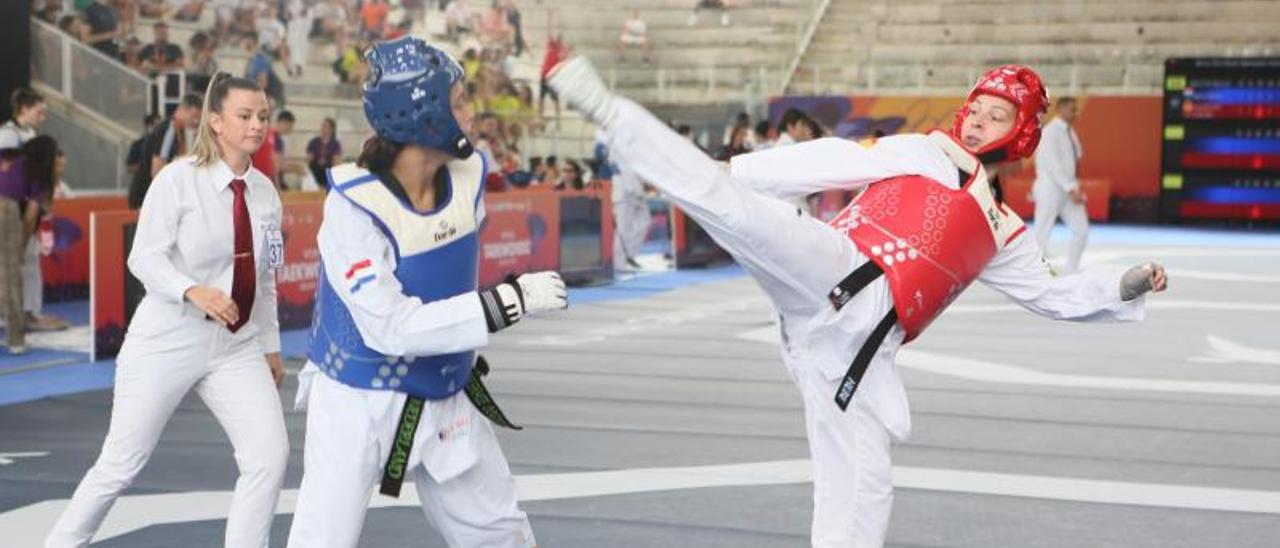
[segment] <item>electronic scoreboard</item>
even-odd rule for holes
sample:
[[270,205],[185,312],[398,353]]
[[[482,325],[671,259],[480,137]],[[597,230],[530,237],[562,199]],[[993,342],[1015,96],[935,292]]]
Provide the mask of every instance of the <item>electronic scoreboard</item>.
[[1263,58],[1173,58],[1165,61],[1161,195],[1161,218],[1166,221],[1217,220],[1280,221],[1280,57]]

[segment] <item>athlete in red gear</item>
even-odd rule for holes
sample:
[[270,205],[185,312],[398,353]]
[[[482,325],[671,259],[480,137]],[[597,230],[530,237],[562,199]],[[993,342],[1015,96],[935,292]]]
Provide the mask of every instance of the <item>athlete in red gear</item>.
[[[556,67],[549,82],[572,106],[588,115],[604,129],[612,156],[658,188],[690,215],[755,278],[780,315],[783,360],[803,395],[814,474],[814,512],[811,537],[814,547],[874,547],[883,545],[892,503],[890,445],[907,437],[911,424],[905,392],[893,361],[899,346],[917,336],[975,278],[1041,316],[1074,321],[1131,321],[1143,318],[1145,292],[1163,290],[1167,281],[1162,267],[1151,262],[1127,269],[1097,268],[1062,276],[1053,274],[1020,219],[1002,203],[994,165],[1031,156],[1038,142],[1047,94],[1037,75],[1026,67],[1006,66],[987,72],[972,89],[951,131],[886,137],[869,149],[845,140],[829,138],[733,157],[728,172],[635,103],[610,93],[586,60],[576,57]],[[786,200],[826,190],[866,190],[829,224],[802,214]]]

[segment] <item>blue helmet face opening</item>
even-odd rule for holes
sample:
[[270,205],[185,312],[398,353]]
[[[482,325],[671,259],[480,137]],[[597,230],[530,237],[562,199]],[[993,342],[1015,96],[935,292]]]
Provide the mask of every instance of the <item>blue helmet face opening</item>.
[[450,97],[453,86],[463,80],[462,68],[447,54],[417,38],[405,37],[392,41],[378,43],[365,54],[371,73],[364,85],[363,103],[367,119],[380,137],[397,143],[416,144],[443,151],[457,158],[467,158],[473,151],[473,146],[455,119]]

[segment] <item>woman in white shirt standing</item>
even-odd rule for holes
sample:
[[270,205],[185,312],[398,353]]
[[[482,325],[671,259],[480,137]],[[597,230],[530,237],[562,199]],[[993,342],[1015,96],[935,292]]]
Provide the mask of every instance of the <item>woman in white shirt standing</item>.
[[280,233],[281,201],[269,179],[251,166],[250,156],[262,143],[270,121],[267,99],[252,81],[216,73],[207,92],[194,155],[171,163],[159,172],[142,206],[128,266],[148,290],[132,320],[118,359],[111,424],[99,459],[88,472],[45,543],[48,547],[87,546],[115,499],[132,481],[147,461],[166,422],[188,391],[194,388],[229,435],[240,474],[228,516],[225,541],[227,547],[265,547],[288,457],[288,441],[277,389],[282,376],[274,271],[284,255]]

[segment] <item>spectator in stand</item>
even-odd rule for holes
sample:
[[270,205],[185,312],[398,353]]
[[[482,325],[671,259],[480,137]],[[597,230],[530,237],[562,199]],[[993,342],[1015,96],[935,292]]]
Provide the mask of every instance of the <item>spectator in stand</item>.
[[259,148],[251,157],[252,166],[266,176],[278,189],[282,188],[278,168],[277,160],[280,138],[276,126],[267,127],[266,134]]
[[540,73],[540,86],[538,106],[538,114],[545,117],[544,103],[546,96],[551,95],[554,104],[556,115],[555,119],[557,128],[559,127],[560,114],[561,110],[558,94],[548,86],[547,79],[551,69],[571,55],[571,49],[565,44],[562,34],[555,32],[549,36],[546,46]]
[[479,73],[481,63],[479,57],[475,48],[467,48],[464,52],[460,63],[462,67],[464,75],[464,79],[469,82],[474,82]]
[[176,21],[187,22],[194,22],[198,21],[203,11],[205,4],[204,0],[174,0],[175,7],[174,18]]
[[128,0],[137,6],[137,13],[143,17],[152,18],[163,18],[172,7],[164,0]]
[[234,16],[229,30],[231,35],[240,36],[242,37],[257,33],[257,25],[258,13],[261,8],[260,2],[250,0],[243,0],[234,10]]
[[559,171],[559,178],[555,185],[555,190],[581,190],[584,188],[583,171],[578,162],[572,159],[565,159],[564,164]]
[[524,127],[526,133],[531,133],[543,131],[543,124],[538,112],[534,105],[533,92],[531,86],[526,82],[521,82],[518,86],[518,90],[517,94],[519,102],[519,109],[516,116],[516,121]]
[[733,129],[740,128],[747,128],[746,144],[749,148],[753,143],[753,137],[751,132],[750,115],[745,112],[739,112],[727,130],[723,135],[723,144],[727,146],[730,142],[733,136]]
[[327,37],[332,40],[340,53],[348,50],[350,35],[350,29],[347,22],[351,19],[351,12],[343,0],[323,0],[314,7],[314,23],[312,34]]
[[210,0],[210,2],[215,14],[215,22],[211,41],[214,45],[228,43],[228,38],[231,32],[232,25],[235,23],[237,10],[240,6],[242,0]]
[[536,186],[547,185],[554,186],[559,180],[558,158],[554,155],[548,155],[535,169],[531,186]]
[[306,162],[296,158],[289,158],[286,152],[288,136],[293,132],[296,122],[296,118],[290,111],[284,110],[278,114],[275,126],[276,135],[275,158],[278,171],[278,178],[281,189],[289,188],[286,177],[296,177],[299,183],[296,188],[302,188],[302,180],[309,172]]
[[286,26],[287,42],[289,54],[289,67],[290,73],[300,76],[310,54],[310,36],[316,24],[315,19],[316,7],[303,0],[288,0],[288,21]]
[[362,53],[367,45],[362,41],[357,41],[349,44],[332,66],[333,70],[337,73],[342,81],[346,83],[351,83],[358,87],[362,85],[368,73],[368,67]]
[[816,119],[806,116],[805,123],[808,128],[808,139],[810,140],[822,138],[827,136],[828,132]]
[[135,174],[142,162],[143,154],[147,136],[154,128],[160,119],[158,114],[153,113],[145,116],[143,120],[144,124],[143,130],[140,136],[132,142],[128,151],[126,159],[126,168],[131,177]]
[[764,150],[771,147],[774,143],[770,137],[770,133],[772,129],[768,119],[759,121],[755,126],[753,132],[754,136],[753,145],[753,151]]
[[693,26],[697,24],[699,19],[700,11],[705,9],[710,10],[715,10],[720,12],[720,20],[722,26],[727,26],[731,23],[726,3],[722,0],[697,0],[693,13],[689,20],[689,25]]
[[747,137],[750,133],[750,129],[745,126],[735,126],[730,131],[730,142],[722,149],[715,159],[727,162],[734,156],[751,152]]
[[796,143],[812,140],[815,136],[816,123],[811,121],[805,113],[795,108],[788,108],[784,113],[779,123],[779,135],[774,146],[784,146]]
[[490,113],[502,120],[513,120],[518,116],[520,108],[520,101],[514,86],[510,81],[503,81],[498,84],[498,91],[487,100],[487,107],[486,112]]
[[83,43],[87,43],[89,29],[82,17],[77,14],[69,14],[61,17],[58,22],[58,28],[69,35],[76,40]]
[[120,49],[117,40],[123,37],[123,33],[119,24],[119,16],[115,8],[107,4],[102,0],[92,0],[84,9],[84,17],[89,29],[84,39],[93,47],[111,58],[119,58]]
[[386,0],[365,0],[360,10],[360,16],[362,24],[362,32],[365,39],[372,40],[380,40],[386,35],[388,18],[390,7]]
[[463,33],[471,32],[475,29],[477,16],[468,4],[467,0],[454,0],[448,4],[445,11],[446,31],[446,35],[450,40],[457,41]]
[[647,25],[640,15],[639,10],[632,10],[630,17],[623,22],[619,40],[619,58],[629,49],[638,48],[643,52],[645,61],[649,62],[649,42],[647,36]]
[[259,45],[261,49],[271,54],[274,59],[285,63],[287,72],[291,76],[295,73],[291,62],[287,43],[285,39],[286,35],[285,27],[278,17],[278,11],[274,2],[269,2],[260,10],[255,23]]
[[403,27],[405,35],[412,31],[413,26],[423,21],[426,13],[425,0],[401,0],[400,5],[405,11],[404,19],[399,26]]
[[132,179],[128,194],[129,207],[136,210],[140,207],[150,187],[152,179],[159,170],[175,159],[189,154],[193,149],[196,129],[201,115],[203,98],[199,95],[191,93],[184,95],[179,105],[169,119],[157,124],[145,138],[141,154],[141,162]]
[[277,116],[276,122],[274,128],[277,135],[275,146],[276,159],[277,165],[281,174],[292,171],[294,166],[286,165],[286,159],[287,138],[292,132],[296,123],[296,119],[292,112],[283,109]]
[[152,75],[173,70],[182,70],[185,65],[184,54],[179,46],[168,41],[168,25],[163,21],[158,21],[153,25],[154,41],[143,48],[139,54],[142,64],[142,69]]
[[121,52],[119,60],[128,67],[139,72],[144,72],[143,65],[143,59],[141,54],[142,48],[140,40],[135,36],[131,36],[125,40],[123,49]]
[[245,51],[249,53],[251,57],[246,68],[246,78],[257,83],[274,102],[277,108],[281,108],[285,105],[284,88],[283,83],[274,70],[271,56],[263,49],[259,47],[258,35],[251,34],[245,38],[243,43]]
[[405,17],[393,25],[389,25],[383,39],[385,41],[390,41],[409,35],[412,29],[412,20],[407,17]]
[[503,3],[508,22],[514,33],[514,47],[513,56],[519,57],[528,47],[524,37],[521,14],[518,8],[516,0],[505,0]]
[[513,44],[514,31],[510,26],[505,12],[502,6],[501,0],[494,0],[489,8],[483,11],[478,23],[478,33],[482,45],[487,48],[494,48],[509,52]]
[[192,54],[191,62],[187,70],[188,87],[192,90],[205,90],[212,76],[218,71],[218,65],[215,53],[216,45],[209,35],[204,32],[198,32],[193,35],[188,44]]
[[336,121],[332,118],[325,118],[322,123],[319,136],[313,138],[307,145],[307,160],[308,166],[317,184],[323,188],[327,189],[328,185],[327,169],[334,167],[338,162],[342,152],[342,147],[336,136]]
[[[108,3],[116,10],[121,33],[121,38],[136,34],[137,30],[137,25],[140,9],[139,0],[112,0]],[[77,0],[73,3],[77,8],[83,10],[88,3],[87,0]]]
[[43,4],[37,2],[34,6],[34,11],[39,19],[52,25],[57,24],[62,15],[62,7],[59,1],[51,1]]

